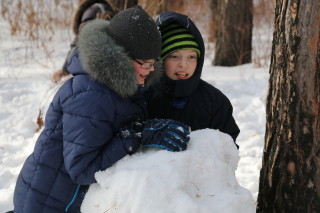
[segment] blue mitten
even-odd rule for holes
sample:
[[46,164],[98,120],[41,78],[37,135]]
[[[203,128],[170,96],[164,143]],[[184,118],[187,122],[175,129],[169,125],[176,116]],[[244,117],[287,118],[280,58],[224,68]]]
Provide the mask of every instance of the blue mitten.
[[157,147],[171,151],[184,151],[187,147],[187,143],[190,139],[188,135],[190,134],[190,127],[178,121],[167,119],[155,119],[153,120],[147,120],[144,124],[144,128],[141,135],[141,144],[147,146],[152,146]]
[[129,125],[127,125],[121,128],[119,134],[120,138],[122,139],[122,143],[128,154],[133,154],[140,146],[141,137],[141,133],[143,126],[141,123],[137,122],[134,122]]

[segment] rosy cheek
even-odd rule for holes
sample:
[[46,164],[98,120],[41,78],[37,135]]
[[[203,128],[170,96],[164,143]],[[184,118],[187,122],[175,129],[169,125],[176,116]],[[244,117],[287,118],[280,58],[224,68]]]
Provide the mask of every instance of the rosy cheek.
[[141,74],[141,70],[137,67],[135,67],[136,71],[137,76],[138,75]]
[[141,72],[140,68],[137,64],[133,63],[133,66],[136,71],[137,74],[140,74]]

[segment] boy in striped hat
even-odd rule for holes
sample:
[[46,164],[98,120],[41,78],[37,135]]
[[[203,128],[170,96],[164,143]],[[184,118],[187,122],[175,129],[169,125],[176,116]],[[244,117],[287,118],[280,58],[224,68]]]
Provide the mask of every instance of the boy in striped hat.
[[218,89],[201,79],[201,75],[204,61],[205,48],[201,34],[193,22],[186,16],[182,14],[171,12],[164,12],[159,14],[156,23],[161,33],[162,43],[161,56],[163,72],[164,74],[158,84],[154,84],[147,88],[146,97],[149,118],[167,118],[180,121],[190,126],[192,130],[196,130],[208,128],[219,130],[230,135],[235,142],[240,131],[233,117],[233,108],[228,98]]
[[[161,57],[164,62],[165,60],[165,72],[168,77],[173,80],[183,80],[187,79],[191,77],[195,71],[196,66],[198,57],[200,57],[200,50],[199,46],[195,40],[195,36],[191,34],[188,30],[181,25],[173,22],[165,26],[160,28],[162,37],[162,44]],[[184,63],[189,66],[182,67],[178,65]]]

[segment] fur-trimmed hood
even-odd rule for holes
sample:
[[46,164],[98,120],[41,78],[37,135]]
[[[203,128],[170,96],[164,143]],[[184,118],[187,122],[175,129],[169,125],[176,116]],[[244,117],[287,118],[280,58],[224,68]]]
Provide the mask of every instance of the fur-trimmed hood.
[[[116,44],[112,38],[108,34],[106,30],[109,22],[105,20],[96,19],[84,26],[79,36],[78,46],[79,50],[79,58],[83,69],[92,79],[108,86],[112,90],[122,97],[129,97],[135,94],[138,88],[136,72],[127,53],[125,52],[124,48]],[[74,74],[71,70],[71,74]]]

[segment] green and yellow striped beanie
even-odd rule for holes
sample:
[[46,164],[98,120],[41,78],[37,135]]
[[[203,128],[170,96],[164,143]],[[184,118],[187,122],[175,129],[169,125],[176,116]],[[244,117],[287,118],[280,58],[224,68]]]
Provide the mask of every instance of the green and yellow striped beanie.
[[160,28],[162,42],[161,57],[163,60],[172,53],[179,50],[186,49],[192,49],[196,51],[198,55],[199,58],[200,54],[200,50],[199,46],[196,41],[194,35],[191,34],[186,28],[181,25],[177,23],[171,23]]

